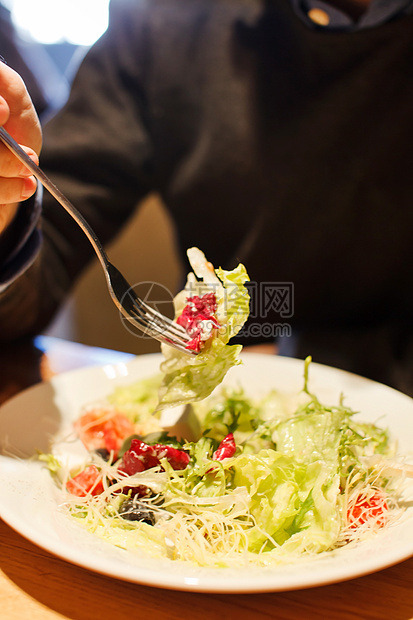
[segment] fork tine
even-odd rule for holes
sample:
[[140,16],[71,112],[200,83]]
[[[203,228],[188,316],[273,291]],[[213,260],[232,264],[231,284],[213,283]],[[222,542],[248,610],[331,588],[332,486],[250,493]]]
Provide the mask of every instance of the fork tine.
[[131,322],[134,326],[139,328],[142,332],[149,335],[162,343],[166,344],[184,352],[187,354],[195,354],[197,353],[187,348],[188,341],[169,332],[165,328],[160,328],[158,324],[151,323],[148,319],[143,318],[139,312],[135,316],[130,312],[126,313],[123,313],[126,319]]
[[139,323],[141,326],[146,328],[151,331],[158,332],[170,338],[174,338],[183,343],[189,342],[189,338],[186,333],[176,332],[170,329],[168,325],[159,317],[147,312],[146,309],[142,308],[139,298],[134,300],[133,306],[129,309],[129,313],[133,316],[133,320]]
[[187,353],[191,353],[192,351],[187,349],[186,347],[189,342],[189,339],[184,339],[181,335],[177,335],[157,323],[153,323],[150,319],[143,317],[138,310],[135,316],[134,315],[131,322],[139,327],[143,331],[144,331],[153,337],[172,346],[176,346]]
[[107,272],[109,277],[111,295],[119,309],[126,318],[142,330],[158,340],[180,349],[188,354],[197,354],[193,351],[185,347],[191,339],[183,328],[151,307],[138,297],[131,286],[117,268],[108,262]]
[[141,311],[149,317],[155,322],[159,322],[167,331],[174,334],[178,337],[187,341],[191,340],[184,328],[179,325],[168,317],[163,315],[153,308],[149,306],[146,302],[139,298],[136,298],[136,302],[140,308]]
[[[133,292],[130,286],[122,298],[122,303],[118,306],[123,315],[133,324],[144,332],[161,342],[165,343],[178,349],[188,354],[197,354],[186,346],[190,342],[190,337],[183,328],[172,321],[149,306]],[[125,305],[125,301],[126,297],[129,303],[126,309]]]

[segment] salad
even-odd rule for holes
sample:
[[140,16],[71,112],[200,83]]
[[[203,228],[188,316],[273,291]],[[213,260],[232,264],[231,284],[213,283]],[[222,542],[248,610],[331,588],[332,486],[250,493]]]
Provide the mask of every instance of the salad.
[[309,358],[304,365],[305,373],[303,391],[295,395],[272,392],[253,399],[240,387],[220,387],[209,398],[191,405],[201,430],[199,438],[191,442],[166,434],[153,416],[161,375],[118,388],[104,401],[86,408],[74,424],[76,434],[86,448],[84,458],[74,467],[52,454],[44,456],[61,492],[61,507],[82,526],[107,542],[130,551],[140,550],[151,555],[213,567],[230,567],[244,565],[273,566],[330,551],[373,535],[399,518],[402,510],[398,503],[405,481],[394,461],[396,449],[386,430],[374,424],[357,421],[355,413],[341,402],[333,406],[322,404],[308,388],[308,375],[311,367]]
[[[392,524],[401,514],[400,500],[406,478],[395,463],[396,448],[386,430],[373,423],[362,423],[342,399],[335,405],[322,403],[309,388],[310,357],[303,364],[303,388],[299,394],[285,394],[275,391],[253,398],[241,387],[219,385],[230,367],[240,363],[240,346],[228,344],[248,317],[248,294],[244,285],[248,278],[243,265],[231,272],[214,271],[200,250],[193,248],[188,254],[194,273],[189,275],[186,289],[175,298],[176,321],[188,330],[196,357],[166,347],[159,375],[114,390],[105,401],[85,407],[74,424],[73,432],[83,447],[82,459],[74,465],[54,453],[39,456],[46,462],[61,492],[61,507],[82,526],[107,542],[130,551],[140,550],[157,557],[212,567],[269,566],[288,563],[359,541]],[[192,435],[174,436],[162,429],[161,418],[164,408],[172,406],[186,407]]]
[[163,378],[160,388],[157,409],[180,405],[204,399],[219,385],[227,372],[231,367],[240,363],[239,356],[242,349],[242,345],[230,345],[229,342],[241,329],[249,315],[249,295],[245,284],[249,279],[245,267],[241,264],[233,271],[226,271],[221,268],[215,270],[212,265],[198,248],[191,248],[186,252],[193,271],[188,274],[186,286],[174,299],[176,322],[187,330],[191,337],[188,348],[195,351],[198,355],[188,355],[167,345],[161,345],[165,360],[161,366]]

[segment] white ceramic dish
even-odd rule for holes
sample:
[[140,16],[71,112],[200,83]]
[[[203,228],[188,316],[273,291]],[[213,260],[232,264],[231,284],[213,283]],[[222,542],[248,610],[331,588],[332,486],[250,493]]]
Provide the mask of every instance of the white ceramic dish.
[[[130,362],[78,370],[56,376],[51,381],[26,390],[0,407],[0,515],[4,521],[26,538],[48,551],[72,563],[115,578],[158,587],[192,591],[236,593],[278,591],[312,587],[350,579],[383,569],[413,555],[413,507],[408,506],[402,519],[394,525],[353,547],[345,547],[304,562],[278,568],[218,569],[199,568],[186,563],[155,559],[119,549],[101,541],[83,530],[58,510],[56,490],[48,473],[40,463],[30,459],[38,450],[48,450],[53,437],[69,427],[83,405],[104,397],[120,384],[126,385],[140,378],[151,376],[159,370],[160,354],[140,356]],[[345,403],[361,413],[360,417],[387,427],[399,441],[400,453],[413,453],[413,400],[387,387],[345,372],[313,363],[310,370],[310,387],[324,403],[336,404],[341,393],[346,396]],[[226,382],[240,384],[252,395],[266,393],[273,387],[288,392],[298,392],[303,386],[303,362],[293,359],[245,353],[243,365],[232,369],[227,375]]]

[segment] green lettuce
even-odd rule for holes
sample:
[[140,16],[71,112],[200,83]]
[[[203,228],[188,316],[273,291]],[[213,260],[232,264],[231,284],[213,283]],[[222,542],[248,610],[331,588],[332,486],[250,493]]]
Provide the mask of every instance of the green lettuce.
[[251,498],[250,512],[253,517],[255,525],[247,532],[249,550],[255,552],[277,550],[279,545],[283,545],[290,539],[290,548],[301,551],[302,539],[316,540],[320,551],[330,548],[336,541],[340,527],[340,518],[337,508],[339,492],[339,478],[332,475],[331,467],[319,461],[308,466],[278,451],[263,449],[257,455],[245,454],[234,459],[233,468],[235,473],[233,483],[235,487],[240,486],[246,487]]
[[158,410],[163,408],[176,406],[205,399],[219,385],[230,368],[240,363],[239,356],[242,349],[242,345],[228,345],[229,341],[239,332],[249,315],[249,295],[245,284],[249,278],[244,266],[240,264],[236,269],[229,271],[221,269],[214,270],[201,251],[192,247],[187,254],[194,272],[189,274],[186,287],[174,300],[176,317],[180,315],[187,302],[187,298],[196,295],[201,296],[208,293],[214,293],[217,301],[216,317],[220,325],[219,329],[214,330],[212,337],[198,355],[187,354],[167,345],[163,345],[162,349],[165,359],[161,366],[163,380],[159,392]]
[[118,386],[108,398],[108,402],[129,417],[133,422],[142,422],[151,418],[156,407],[158,399],[158,392],[161,381],[161,375],[155,375],[155,376],[143,379],[126,386]]

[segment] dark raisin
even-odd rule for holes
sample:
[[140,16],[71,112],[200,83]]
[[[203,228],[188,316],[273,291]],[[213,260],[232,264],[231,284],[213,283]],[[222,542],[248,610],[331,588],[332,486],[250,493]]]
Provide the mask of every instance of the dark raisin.
[[109,461],[110,456],[110,452],[105,448],[101,448],[96,450],[95,449],[95,453],[101,457],[104,461]]
[[124,519],[131,521],[137,521],[144,522],[150,525],[155,525],[155,517],[153,512],[144,503],[135,501],[134,499],[126,499],[121,505],[119,511],[119,515]]

